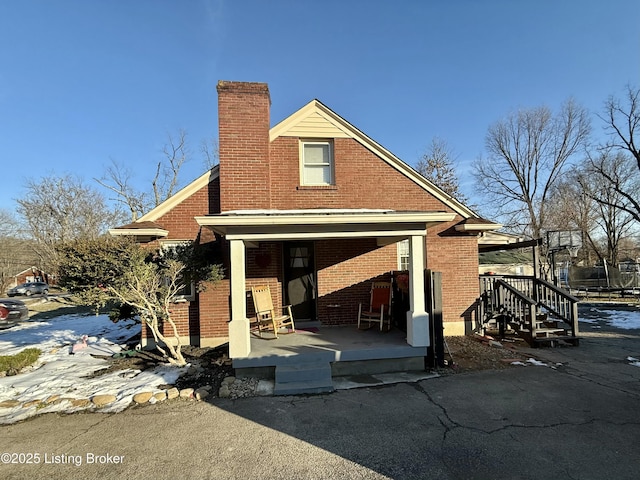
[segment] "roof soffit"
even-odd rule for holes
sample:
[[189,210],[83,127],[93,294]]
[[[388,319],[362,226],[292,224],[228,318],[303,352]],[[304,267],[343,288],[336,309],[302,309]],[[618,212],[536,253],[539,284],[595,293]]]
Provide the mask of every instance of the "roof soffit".
[[336,214],[291,214],[273,215],[261,214],[239,215],[216,215],[195,217],[196,222],[229,239],[264,240],[307,238],[313,239],[328,238],[394,237],[416,235],[426,235],[427,228],[452,220],[456,214],[443,212],[368,212],[370,213]]

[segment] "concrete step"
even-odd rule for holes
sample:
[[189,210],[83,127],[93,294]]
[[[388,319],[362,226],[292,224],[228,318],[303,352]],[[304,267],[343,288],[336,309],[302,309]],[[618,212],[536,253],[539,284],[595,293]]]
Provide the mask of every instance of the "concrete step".
[[276,395],[286,395],[309,394],[327,393],[335,391],[334,390],[333,382],[329,385],[322,381],[304,381],[300,382],[291,382],[283,384],[275,383],[273,394]]
[[286,364],[276,366],[275,375],[275,379],[276,383],[284,383],[306,381],[312,381],[319,380],[327,382],[331,382],[331,367],[329,362],[324,361],[305,361],[304,363]]
[[334,390],[331,374],[331,369],[330,362],[310,362],[276,366],[274,393],[276,395],[287,395],[307,393],[321,393],[330,392]]

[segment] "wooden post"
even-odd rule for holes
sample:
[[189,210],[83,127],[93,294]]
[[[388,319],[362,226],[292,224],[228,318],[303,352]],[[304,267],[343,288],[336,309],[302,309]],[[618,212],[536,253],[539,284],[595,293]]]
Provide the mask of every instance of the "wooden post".
[[578,305],[576,302],[572,302],[571,308],[572,312],[571,316],[572,326],[572,334],[573,336],[577,337],[579,333],[578,322]]

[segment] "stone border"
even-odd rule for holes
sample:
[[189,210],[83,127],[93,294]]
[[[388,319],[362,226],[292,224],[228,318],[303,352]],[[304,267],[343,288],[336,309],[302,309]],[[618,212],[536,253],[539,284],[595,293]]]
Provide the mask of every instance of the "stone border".
[[[68,413],[89,409],[97,409],[109,406],[118,400],[118,396],[111,394],[97,394],[87,398],[78,398],[64,397],[60,395],[51,395],[44,399],[32,399],[27,401],[13,400],[5,400],[0,403],[0,409],[17,407],[43,409],[50,405],[59,404],[65,402],[69,403]],[[202,401],[211,395],[212,386],[209,385],[197,388],[184,388],[180,390],[174,386],[166,390],[156,391],[143,390],[133,395],[129,406],[136,405],[153,404],[170,400],[178,399]],[[261,395],[268,395],[272,394],[272,389],[256,378],[237,378],[233,376],[224,377],[218,393],[218,398],[229,398],[233,399]]]

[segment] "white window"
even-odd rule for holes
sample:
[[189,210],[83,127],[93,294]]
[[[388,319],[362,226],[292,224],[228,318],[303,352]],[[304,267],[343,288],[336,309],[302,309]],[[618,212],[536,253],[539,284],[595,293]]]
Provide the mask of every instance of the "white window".
[[405,239],[397,243],[398,268],[398,270],[402,271],[409,270],[409,240]]
[[[195,285],[193,282],[187,281],[183,289],[181,290],[179,295],[176,295],[175,300],[177,302],[191,301],[195,300]],[[166,240],[161,242],[162,250],[168,250],[190,242],[187,240]],[[167,282],[169,280],[167,277]]]
[[303,185],[334,185],[333,153],[332,142],[328,141],[304,141],[301,145],[302,170],[301,175],[301,180]]

